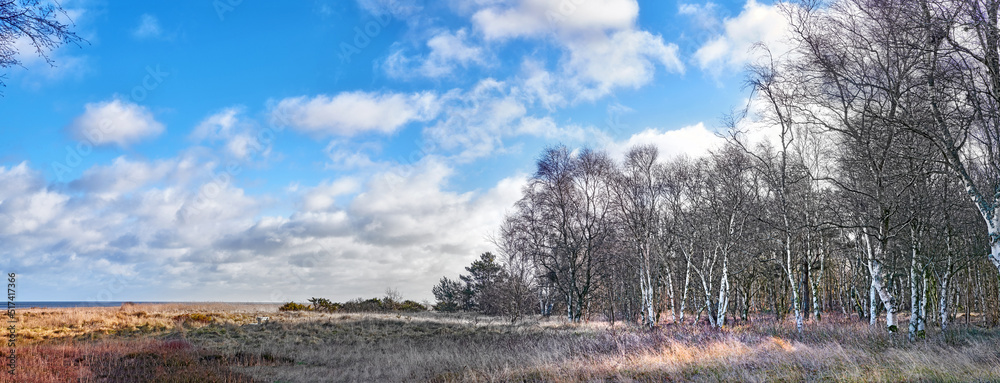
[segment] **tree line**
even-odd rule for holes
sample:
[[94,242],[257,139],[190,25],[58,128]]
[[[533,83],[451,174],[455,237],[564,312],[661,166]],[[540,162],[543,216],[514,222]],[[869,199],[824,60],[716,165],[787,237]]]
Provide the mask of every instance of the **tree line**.
[[747,83],[753,92],[750,105],[729,119],[725,145],[700,158],[663,158],[654,146],[636,145],[618,160],[599,150],[550,147],[540,155],[535,172],[494,237],[498,255],[485,254],[457,281],[445,278],[433,289],[441,310],[475,310],[511,316],[560,313],[574,322],[597,315],[610,321],[625,320],[652,326],[665,320],[682,323],[703,319],[714,327],[749,318],[751,313],[770,313],[780,320],[791,315],[800,331],[807,320],[836,312],[898,331],[897,316],[907,312],[910,337],[921,337],[930,323],[944,329],[957,319],[994,326],[1000,314],[1000,0],[839,0],[779,4],[791,25],[790,51],[777,54],[762,45],[756,48],[761,59],[749,66]]

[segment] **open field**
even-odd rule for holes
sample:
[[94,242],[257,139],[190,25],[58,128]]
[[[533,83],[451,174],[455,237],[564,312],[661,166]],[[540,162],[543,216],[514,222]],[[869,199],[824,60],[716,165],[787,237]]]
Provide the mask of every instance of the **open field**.
[[[905,334],[888,335],[855,321],[831,319],[808,325],[805,335],[796,336],[791,323],[777,323],[770,317],[758,319],[754,325],[737,325],[718,332],[701,326],[664,326],[653,331],[601,322],[569,324],[556,320],[531,320],[515,325],[481,316],[428,313],[407,314],[327,314],[311,312],[277,312],[277,306],[210,304],[202,305],[137,305],[118,308],[32,309],[19,310],[18,382],[100,381],[111,382],[140,381],[346,381],[803,381],[1000,381],[1000,331],[963,327],[947,333],[932,333],[927,340],[908,342]],[[267,325],[254,325],[256,316],[272,317]],[[10,376],[2,372],[3,381],[12,381]]]

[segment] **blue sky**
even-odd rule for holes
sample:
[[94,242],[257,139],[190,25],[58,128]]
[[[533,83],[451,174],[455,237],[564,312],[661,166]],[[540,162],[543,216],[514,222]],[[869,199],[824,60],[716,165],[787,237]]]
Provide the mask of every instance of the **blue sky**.
[[7,69],[0,106],[0,269],[19,273],[21,300],[199,300],[286,301],[321,296],[337,300],[380,295],[390,286],[415,299],[431,299],[430,288],[442,275],[455,276],[482,251],[492,250],[488,238],[519,193],[542,147],[555,144],[603,149],[616,156],[632,143],[651,142],[667,155],[702,153],[718,143],[719,117],[745,103],[742,67],[753,57],[749,48],[759,40],[779,47],[786,25],[770,2],[715,2],[604,0],[388,0],[261,2],[221,0],[190,2],[66,1],[64,5],[84,43],[52,51],[53,68],[21,46],[23,66]]

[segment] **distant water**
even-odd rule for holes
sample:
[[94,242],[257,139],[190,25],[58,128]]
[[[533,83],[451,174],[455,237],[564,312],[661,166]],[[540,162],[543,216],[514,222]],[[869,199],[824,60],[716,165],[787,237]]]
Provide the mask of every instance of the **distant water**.
[[[118,307],[127,302],[121,301],[15,301],[16,307],[20,309],[31,308],[62,308],[85,307]],[[141,304],[165,304],[169,303],[178,304],[203,304],[209,302],[151,302],[129,301],[130,303]],[[275,304],[272,302],[223,302],[229,304]],[[0,311],[7,309],[5,303],[0,303]]]
[[[84,307],[119,307],[126,302],[106,301],[15,301],[16,307],[19,308],[61,308]],[[131,302],[134,303],[162,303],[160,302]]]

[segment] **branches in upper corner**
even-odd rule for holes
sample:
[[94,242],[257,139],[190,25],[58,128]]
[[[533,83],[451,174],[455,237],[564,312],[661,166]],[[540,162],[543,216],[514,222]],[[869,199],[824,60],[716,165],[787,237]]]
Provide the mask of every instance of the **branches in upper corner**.
[[[74,25],[68,14],[59,3],[39,0],[7,0],[0,2],[0,68],[5,68],[13,66],[22,66],[21,55],[27,53],[19,51],[19,43],[26,43],[51,66],[55,66],[55,62],[48,54],[60,46],[69,43],[76,44],[85,41],[70,29]],[[2,75],[0,77],[0,86],[5,86]]]

